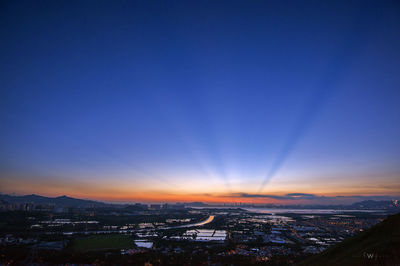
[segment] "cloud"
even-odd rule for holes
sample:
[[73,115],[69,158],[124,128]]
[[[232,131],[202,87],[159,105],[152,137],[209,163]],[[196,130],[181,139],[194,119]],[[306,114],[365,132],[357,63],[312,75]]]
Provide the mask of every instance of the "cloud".
[[233,197],[252,198],[268,198],[282,200],[295,200],[307,198],[306,199],[320,198],[322,196],[313,195],[315,194],[297,193],[291,193],[283,195],[262,194],[257,194],[241,193],[234,193],[229,195],[229,197]]
[[313,194],[301,193],[290,193],[285,195],[288,197],[297,198],[311,198],[320,197],[322,196],[317,196]]

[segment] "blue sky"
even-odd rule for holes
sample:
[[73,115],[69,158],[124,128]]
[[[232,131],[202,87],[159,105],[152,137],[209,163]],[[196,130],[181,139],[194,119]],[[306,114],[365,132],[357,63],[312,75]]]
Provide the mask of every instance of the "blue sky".
[[[81,188],[77,195],[106,198],[114,193],[129,195],[142,192],[190,194],[213,193],[282,193],[399,195],[400,189],[400,109],[399,105],[400,33],[399,3],[395,1],[251,1],[176,1],[164,2],[132,1],[2,1],[0,11],[0,124],[0,167],[3,192],[58,194],[73,191],[77,183]],[[26,186],[30,182],[39,185],[32,187]]]

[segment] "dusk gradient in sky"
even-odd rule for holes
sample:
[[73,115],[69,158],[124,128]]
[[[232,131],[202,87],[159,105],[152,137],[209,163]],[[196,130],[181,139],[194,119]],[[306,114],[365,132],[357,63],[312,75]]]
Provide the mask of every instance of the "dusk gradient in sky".
[[381,199],[400,196],[400,3],[396,1],[1,1],[0,7],[0,193],[64,195],[110,201],[140,202],[193,201],[218,202],[331,203],[353,202],[362,199]]

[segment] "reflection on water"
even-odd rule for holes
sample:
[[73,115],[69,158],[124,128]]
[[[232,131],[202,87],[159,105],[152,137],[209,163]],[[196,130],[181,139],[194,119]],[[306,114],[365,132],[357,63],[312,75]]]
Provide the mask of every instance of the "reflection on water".
[[188,230],[182,235],[176,236],[172,236],[171,239],[185,240],[200,241],[202,242],[207,241],[215,241],[220,242],[225,240],[227,236],[227,234],[226,230],[205,229],[191,229],[193,230]]
[[267,213],[271,214],[282,213],[305,214],[332,214],[336,213],[353,212],[376,212],[376,210],[345,210],[325,209],[295,209],[275,208],[241,208],[244,210],[254,213]]
[[253,218],[249,218],[245,219],[245,220],[252,223],[275,223],[273,224],[282,223],[292,222],[294,221],[292,218],[284,216],[272,215],[258,215],[256,216],[251,217]]
[[136,240],[134,241],[137,247],[150,248],[152,248],[153,244],[154,243],[149,241],[143,240]]
[[207,224],[213,221],[214,220],[214,216],[212,215],[210,215],[207,219],[198,223],[193,224],[179,225],[181,226],[167,227],[170,228],[184,228],[200,226]]

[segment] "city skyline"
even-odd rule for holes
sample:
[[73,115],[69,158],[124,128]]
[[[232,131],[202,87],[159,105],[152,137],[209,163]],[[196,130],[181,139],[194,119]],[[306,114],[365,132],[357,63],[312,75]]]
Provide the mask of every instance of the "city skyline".
[[257,2],[245,3],[240,1],[151,3],[118,1],[78,2],[10,2],[3,2],[0,11],[0,34],[1,38],[0,85],[0,193],[37,194],[48,196],[68,195],[73,197],[118,202],[229,202],[295,204],[345,204],[368,199],[387,199],[400,197],[400,93],[398,89],[400,62],[399,4],[394,1],[376,2]]

